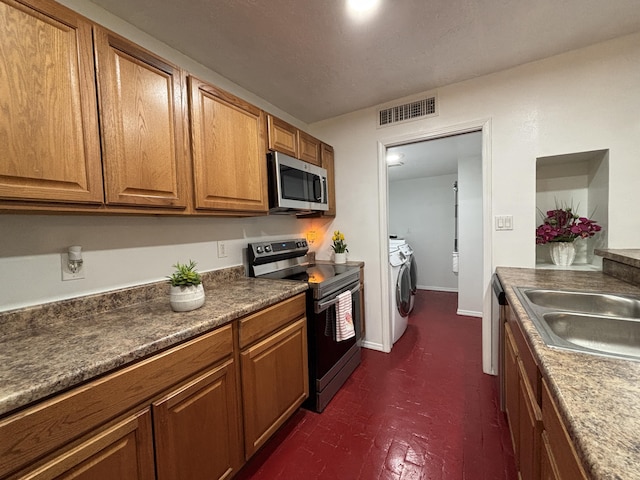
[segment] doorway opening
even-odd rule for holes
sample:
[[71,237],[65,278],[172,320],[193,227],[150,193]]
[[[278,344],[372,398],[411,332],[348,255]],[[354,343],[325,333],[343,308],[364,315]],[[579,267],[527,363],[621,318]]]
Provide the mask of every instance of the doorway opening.
[[403,144],[387,148],[386,155],[388,163],[388,229],[390,238],[402,238],[411,246],[417,269],[417,289],[458,292],[458,314],[482,317],[482,131],[467,133]]
[[[490,218],[490,160],[489,156],[490,120],[452,127],[428,134],[417,134],[389,139],[379,144],[381,208],[381,245],[388,250],[390,236],[404,238],[412,248],[417,266],[417,289],[459,292],[458,314],[482,317],[483,327],[483,370],[494,375],[497,371],[497,351],[493,352],[493,329],[491,324],[489,287],[491,274],[491,229],[487,227],[491,222],[482,220]],[[389,325],[385,343],[389,351],[393,343],[393,327],[391,320],[396,308],[393,296],[388,295]],[[389,261],[385,259],[387,291],[391,292],[394,288]],[[397,166],[387,166],[387,154],[393,159]],[[454,186],[457,181],[458,211]]]

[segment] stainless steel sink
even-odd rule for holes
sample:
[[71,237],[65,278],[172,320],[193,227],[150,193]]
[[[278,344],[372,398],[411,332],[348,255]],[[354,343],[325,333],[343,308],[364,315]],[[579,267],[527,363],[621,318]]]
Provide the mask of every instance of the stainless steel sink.
[[614,294],[609,294],[541,289],[528,289],[523,291],[529,301],[541,307],[610,316],[618,316],[634,318],[640,318],[640,299],[632,297]]
[[640,361],[640,296],[587,292],[516,287],[515,292],[547,346],[592,354]]

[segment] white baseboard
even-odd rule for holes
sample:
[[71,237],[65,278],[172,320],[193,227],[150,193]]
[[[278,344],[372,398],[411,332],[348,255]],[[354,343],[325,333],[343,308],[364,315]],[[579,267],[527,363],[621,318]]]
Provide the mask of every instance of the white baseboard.
[[361,347],[386,353],[390,353],[385,351],[382,344],[368,341],[364,339],[361,343]]
[[456,313],[458,314],[456,315],[469,316],[482,318],[482,312],[472,311],[470,311],[458,309]]
[[420,290],[445,291],[443,292],[458,292],[458,288],[456,287],[449,287],[429,286],[417,285],[416,288]]

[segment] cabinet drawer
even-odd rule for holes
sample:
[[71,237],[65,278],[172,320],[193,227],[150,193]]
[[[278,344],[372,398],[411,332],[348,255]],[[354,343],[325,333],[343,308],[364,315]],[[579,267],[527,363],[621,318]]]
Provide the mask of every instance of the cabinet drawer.
[[550,450],[561,479],[586,480],[587,478],[572,442],[562,420],[556,405],[552,397],[545,379],[542,383],[542,411],[544,428],[546,432]]
[[36,458],[62,446],[190,376],[221,359],[232,354],[233,347],[232,326],[227,325],[214,331],[149,358],[30,407],[0,421],[0,477],[17,469]]
[[239,323],[239,343],[241,349],[273,332],[279,328],[296,319],[305,315],[306,308],[305,297],[304,293],[267,308],[257,313],[241,319]]

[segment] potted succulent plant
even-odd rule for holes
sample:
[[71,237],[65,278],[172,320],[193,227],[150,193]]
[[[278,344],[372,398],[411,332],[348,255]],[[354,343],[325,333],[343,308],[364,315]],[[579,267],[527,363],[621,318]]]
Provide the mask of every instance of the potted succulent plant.
[[172,275],[168,277],[171,285],[170,294],[170,301],[171,307],[174,311],[181,312],[194,310],[204,305],[205,295],[200,274],[195,269],[196,263],[190,259],[188,264],[183,264],[177,263],[173,266],[176,270]]

